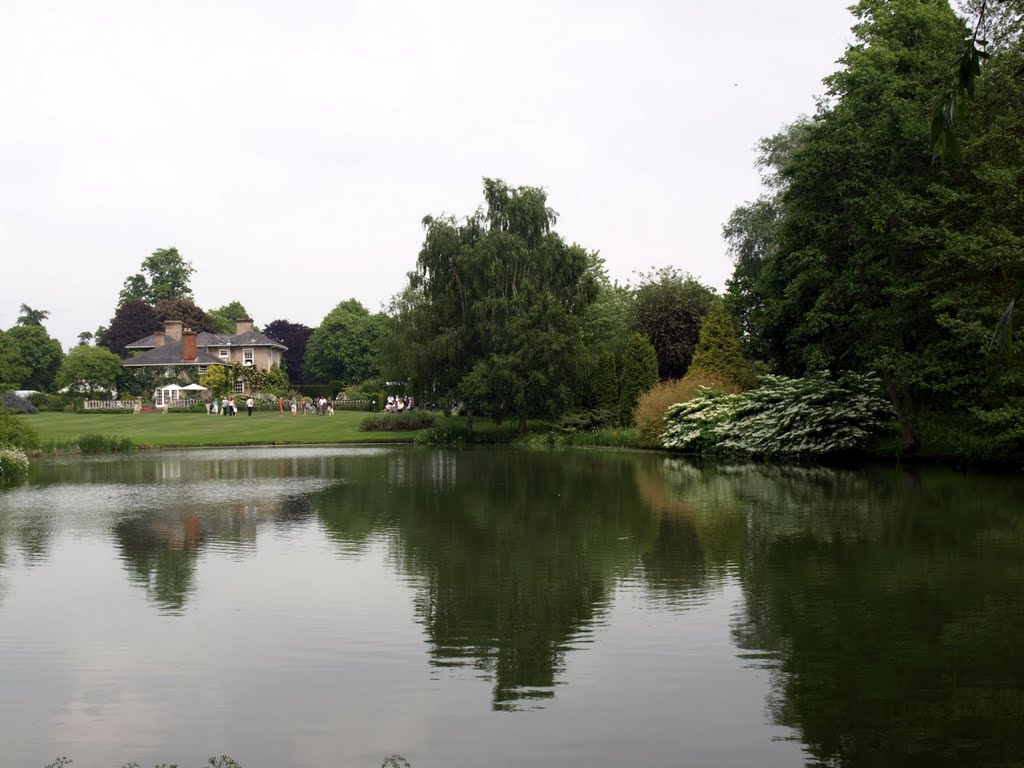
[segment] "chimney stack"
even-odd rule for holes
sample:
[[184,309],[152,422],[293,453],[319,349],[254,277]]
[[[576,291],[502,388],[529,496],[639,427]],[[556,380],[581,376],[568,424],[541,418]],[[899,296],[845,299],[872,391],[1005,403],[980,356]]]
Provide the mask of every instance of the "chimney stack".
[[165,333],[167,338],[176,341],[182,341],[182,336],[183,322],[179,320],[165,320]]
[[165,333],[162,331],[153,333],[154,347],[157,348],[164,346],[166,340]]
[[250,318],[236,318],[236,335],[240,335],[244,333],[252,332],[253,328],[253,320]]
[[197,358],[196,333],[190,329],[184,329],[182,336],[182,362],[194,362]]

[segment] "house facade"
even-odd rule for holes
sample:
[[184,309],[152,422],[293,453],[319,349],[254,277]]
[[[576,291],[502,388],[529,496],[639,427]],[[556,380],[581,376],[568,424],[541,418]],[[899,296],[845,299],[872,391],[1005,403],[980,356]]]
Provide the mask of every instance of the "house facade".
[[[176,320],[166,320],[164,330],[125,345],[131,357],[122,362],[129,369],[162,369],[167,377],[177,376],[182,369],[194,369],[197,377],[205,374],[211,365],[229,365],[236,362],[244,368],[252,367],[266,372],[274,366],[283,367],[283,355],[287,347],[254,331],[252,319],[245,318],[236,321],[236,332],[233,336],[205,332],[197,333],[183,327],[183,322]],[[248,392],[246,381],[236,381],[235,391],[240,394]]]

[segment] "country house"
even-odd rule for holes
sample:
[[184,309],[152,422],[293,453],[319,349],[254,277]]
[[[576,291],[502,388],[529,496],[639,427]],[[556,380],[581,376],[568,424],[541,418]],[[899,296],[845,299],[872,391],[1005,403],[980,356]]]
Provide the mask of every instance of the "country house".
[[[163,369],[168,377],[177,376],[183,368],[195,368],[196,377],[205,374],[209,366],[236,363],[244,367],[254,367],[258,370],[267,371],[275,365],[281,367],[286,346],[270,339],[254,330],[252,319],[237,319],[235,335],[224,335],[205,332],[197,333],[185,328],[180,320],[166,320],[164,330],[128,344],[126,348],[131,356],[122,363],[127,368],[142,368]],[[246,393],[246,383],[240,380],[235,383],[236,393]]]

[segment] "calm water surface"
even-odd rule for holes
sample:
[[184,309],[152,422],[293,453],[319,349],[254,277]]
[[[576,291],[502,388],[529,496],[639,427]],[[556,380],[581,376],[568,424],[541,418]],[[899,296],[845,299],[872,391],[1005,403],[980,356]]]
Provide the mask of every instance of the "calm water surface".
[[0,492],[0,766],[36,768],[65,753],[81,768],[176,762],[185,768],[227,751],[248,768],[295,766],[379,766],[384,755],[401,752],[415,766],[1023,766],[1024,757],[1024,478],[953,473],[709,465],[649,454],[484,450],[448,451],[390,447],[209,450],[36,463],[29,484]]

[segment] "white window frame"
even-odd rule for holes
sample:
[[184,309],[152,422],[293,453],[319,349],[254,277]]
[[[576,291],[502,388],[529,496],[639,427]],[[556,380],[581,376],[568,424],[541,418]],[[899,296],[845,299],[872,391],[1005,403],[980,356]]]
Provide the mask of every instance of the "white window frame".
[[208,366],[206,365],[199,365],[197,368],[197,373],[201,376],[206,374],[208,370]]
[[243,366],[249,367],[254,366],[254,348],[243,348],[243,358],[242,362]]
[[237,394],[243,394],[245,390],[245,383],[243,379],[239,379],[234,382],[234,392]]
[[230,350],[227,348],[220,348],[218,353],[220,358],[227,359],[230,357]]

